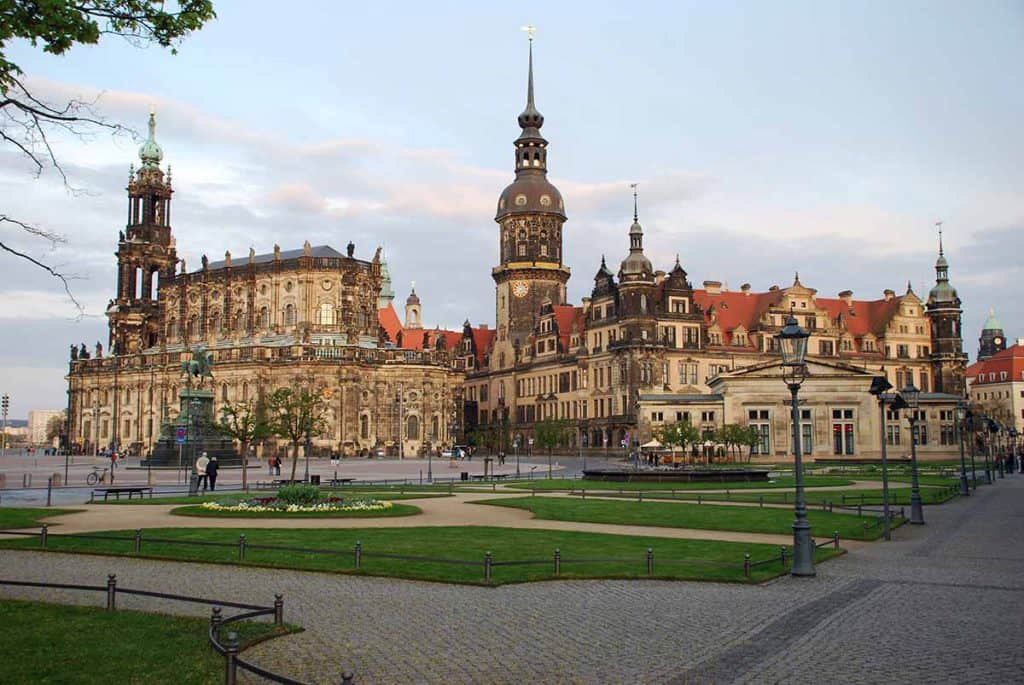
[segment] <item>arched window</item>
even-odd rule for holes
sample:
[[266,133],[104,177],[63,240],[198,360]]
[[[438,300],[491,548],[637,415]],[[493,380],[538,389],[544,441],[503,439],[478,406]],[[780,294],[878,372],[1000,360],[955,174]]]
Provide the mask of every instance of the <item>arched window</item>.
[[221,314],[218,310],[212,314],[210,325],[212,333],[220,333],[222,327]]
[[258,327],[264,329],[269,328],[270,324],[269,309],[265,306],[260,309],[259,316],[259,322]]
[[290,303],[285,306],[284,313],[284,319],[285,325],[291,326],[295,324],[295,306]]
[[360,416],[360,437],[363,439],[369,439],[369,416],[365,414]]
[[247,402],[248,398],[248,386],[247,382],[243,382],[242,389],[242,400]]
[[406,439],[415,440],[419,438],[420,427],[419,424],[419,417],[415,415],[411,415],[407,417],[406,426]]
[[435,440],[439,438],[439,420],[436,415],[431,418],[431,439]]
[[194,315],[189,318],[188,324],[188,329],[187,334],[189,338],[193,338],[199,335],[198,315]]
[[517,246],[518,254],[519,257],[526,257],[527,245],[524,243],[520,242]]
[[228,387],[226,383],[222,384],[221,393],[221,398],[225,403],[228,399]]
[[235,329],[238,331],[245,331],[245,316],[243,310],[238,309],[235,315]]
[[641,313],[647,313],[647,299],[645,294],[641,294],[640,299],[640,307]]
[[322,325],[330,325],[335,323],[334,308],[331,303],[324,303],[320,305],[319,312],[319,323]]
[[168,338],[173,339],[177,338],[179,334],[178,327],[178,323],[176,319],[172,318],[168,324],[168,329],[167,334]]

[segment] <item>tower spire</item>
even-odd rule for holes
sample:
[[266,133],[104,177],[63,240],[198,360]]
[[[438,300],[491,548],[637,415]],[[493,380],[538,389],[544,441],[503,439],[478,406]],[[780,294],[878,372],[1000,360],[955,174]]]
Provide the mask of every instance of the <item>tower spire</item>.
[[155,111],[151,108],[149,115],[148,126],[148,137],[144,144],[139,148],[139,156],[142,162],[142,169],[151,169],[158,168],[163,155],[161,148],[155,139]]
[[638,184],[636,183],[629,184],[633,190],[634,206],[634,223],[638,223],[638,190],[637,192]]
[[536,108],[534,90],[533,57],[532,49],[535,27],[530,24],[521,29],[528,33],[529,44],[527,101],[525,108],[518,118],[518,122],[523,131],[518,140],[525,142],[532,141],[536,144],[544,142],[539,131],[543,124],[544,118]]
[[944,256],[943,245],[943,230],[942,232],[943,221],[940,220],[935,223],[938,229],[939,245],[939,255],[940,257]]

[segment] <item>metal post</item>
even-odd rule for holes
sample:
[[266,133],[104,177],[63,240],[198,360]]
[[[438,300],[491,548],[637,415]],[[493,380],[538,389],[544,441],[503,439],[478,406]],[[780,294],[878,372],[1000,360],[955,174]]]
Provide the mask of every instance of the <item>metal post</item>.
[[833,536],[833,545],[834,549],[839,549],[839,535],[838,531],[834,531]]
[[910,499],[911,507],[911,514],[910,523],[914,525],[922,525],[925,523],[923,513],[918,477],[917,454],[916,446],[917,442],[916,426],[917,418],[917,409],[912,409],[909,414],[909,419],[911,431],[912,463],[912,486]]
[[959,443],[961,467],[960,480],[960,490],[959,494],[962,496],[970,496],[970,489],[967,478],[963,430],[962,421],[958,421],[957,430],[959,437]]
[[554,552],[554,574],[559,576],[561,569],[561,556],[560,549],[556,548]]
[[985,484],[993,484],[993,479],[990,467],[991,443],[989,442],[984,445],[985,469]]
[[485,552],[484,567],[485,582],[491,582],[492,576],[492,553],[489,551]]
[[274,594],[274,622],[276,626],[283,626],[283,594]]
[[881,428],[881,455],[882,477],[882,493],[883,515],[885,520],[883,536],[886,541],[891,540],[891,529],[889,511],[889,488],[887,454],[887,442],[885,402],[884,393],[879,393]]
[[354,554],[354,565],[356,569],[361,569],[362,550],[361,543],[362,542],[358,541],[355,543]]
[[222,622],[222,609],[219,607],[213,607],[211,611],[210,624],[210,630],[214,639],[219,639],[219,633]]
[[40,539],[41,541],[41,548],[46,550],[48,542],[48,524],[42,524]]
[[0,399],[0,408],[2,408],[2,434],[0,434],[0,454],[5,457],[7,449],[7,422],[10,398],[8,394],[4,393]]
[[47,480],[47,497],[46,506],[49,507],[51,506],[52,498],[52,486],[53,476],[49,476]]
[[246,537],[244,533],[240,535],[238,545],[239,561],[245,561],[246,545]]
[[352,685],[354,682],[354,673],[346,671],[342,673],[342,685]]
[[781,564],[784,569],[787,559],[787,551],[785,546],[780,546],[780,554]]
[[751,557],[749,553],[744,554],[744,575],[746,578],[750,578],[751,572]]
[[135,530],[134,547],[134,552],[137,554],[141,552],[142,544],[142,529],[140,528]]
[[116,608],[116,574],[109,574],[107,580],[106,611],[114,611]]
[[[811,527],[808,521],[804,496],[804,485],[802,463],[802,447],[798,439],[794,443],[794,466],[796,481],[795,520],[793,524],[794,538],[794,555],[791,574],[795,576],[815,576],[813,540],[811,536]],[[800,423],[798,400],[800,383],[789,383],[791,394],[791,419],[795,427]]]
[[971,483],[973,488],[977,489],[977,474],[975,460],[975,442],[973,432],[969,444],[969,451],[972,468],[971,475]]
[[225,685],[237,685],[237,659],[239,651],[238,635],[234,632],[229,632],[227,636],[227,641],[225,645],[225,656],[226,660],[225,669]]
[[653,548],[647,548],[646,558],[647,570],[648,575],[653,575],[654,571],[654,557]]

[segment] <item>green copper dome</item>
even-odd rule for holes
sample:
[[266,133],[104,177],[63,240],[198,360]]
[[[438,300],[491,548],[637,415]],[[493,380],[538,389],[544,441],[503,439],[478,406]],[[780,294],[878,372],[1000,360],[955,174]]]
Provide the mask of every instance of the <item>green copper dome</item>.
[[983,330],[1001,331],[1002,327],[1001,323],[995,315],[994,308],[990,308],[988,316],[983,326]]
[[153,168],[158,167],[163,155],[161,148],[155,139],[155,113],[151,111],[149,117],[148,127],[149,131],[148,138],[139,150],[139,156],[142,162],[143,168]]

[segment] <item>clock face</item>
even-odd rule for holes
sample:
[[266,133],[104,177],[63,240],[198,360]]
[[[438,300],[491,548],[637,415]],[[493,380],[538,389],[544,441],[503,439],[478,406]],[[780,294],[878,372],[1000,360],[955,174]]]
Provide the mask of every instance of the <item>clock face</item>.
[[1002,343],[1002,339],[1000,337],[996,337],[993,341],[995,345],[999,345]]
[[529,290],[529,286],[527,282],[521,281],[517,281],[512,283],[512,292],[515,297],[522,298],[528,294]]

